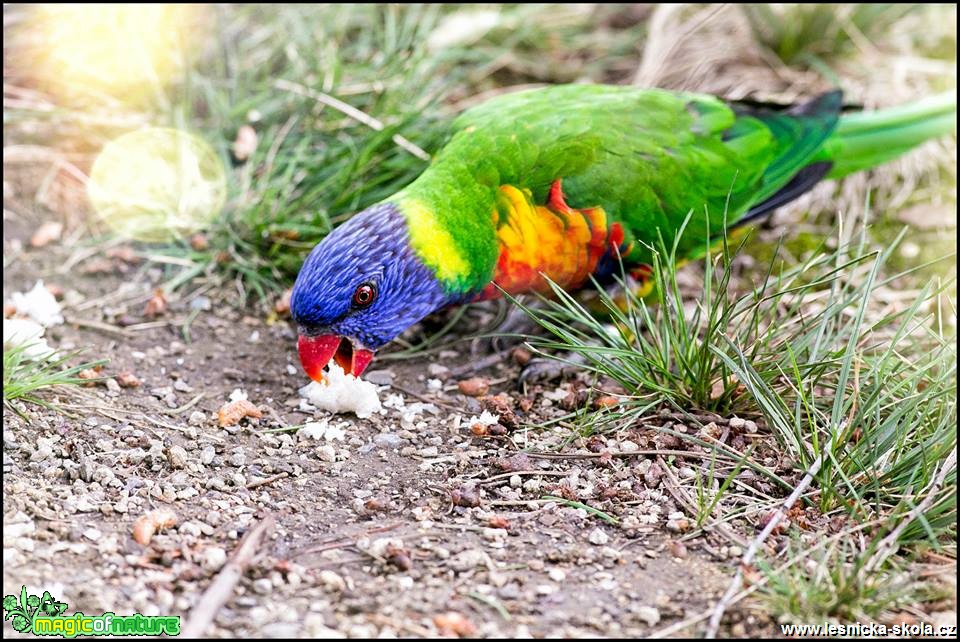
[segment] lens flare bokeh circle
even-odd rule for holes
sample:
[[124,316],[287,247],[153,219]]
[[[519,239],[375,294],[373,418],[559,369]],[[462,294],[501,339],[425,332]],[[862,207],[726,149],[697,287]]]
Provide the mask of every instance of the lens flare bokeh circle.
[[105,145],[93,165],[88,186],[88,196],[99,218],[120,236],[148,242],[162,242],[184,237],[207,226],[221,210],[226,198],[226,180],[223,162],[208,143],[193,134],[171,128],[149,127],[125,134]]

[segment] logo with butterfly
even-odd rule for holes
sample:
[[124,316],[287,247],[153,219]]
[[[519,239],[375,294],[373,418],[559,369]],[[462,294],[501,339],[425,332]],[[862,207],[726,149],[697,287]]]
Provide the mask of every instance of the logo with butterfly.
[[19,633],[40,636],[56,636],[70,638],[82,636],[129,635],[175,636],[180,634],[180,616],[143,616],[139,614],[119,616],[109,612],[96,616],[88,616],[81,613],[66,615],[68,604],[55,598],[47,590],[40,596],[30,594],[23,585],[19,595],[7,595],[3,597],[4,621],[10,621],[13,629]]

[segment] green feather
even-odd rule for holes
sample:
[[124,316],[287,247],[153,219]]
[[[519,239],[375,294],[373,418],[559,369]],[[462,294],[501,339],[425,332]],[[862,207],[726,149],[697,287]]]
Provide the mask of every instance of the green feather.
[[[751,208],[796,186],[789,183],[805,166],[824,161],[833,163],[832,176],[838,176],[886,161],[927,139],[955,129],[956,97],[941,97],[888,112],[840,116],[840,93],[832,92],[801,106],[790,109],[724,101],[711,96],[627,87],[577,84],[551,87],[500,96],[465,112],[455,121],[452,136],[424,174],[392,199],[406,211],[411,229],[420,238],[418,251],[429,252],[430,230],[440,226],[456,259],[456,270],[447,266],[442,279],[450,291],[476,292],[491,280],[499,250],[492,219],[498,186],[510,185],[531,190],[537,203],[545,202],[550,183],[560,178],[568,205],[575,208],[602,206],[612,221],[621,222],[628,238],[641,242],[629,257],[631,263],[648,262],[659,235],[670,244],[690,211],[694,213],[679,245],[680,255],[698,255],[721,230],[725,220],[729,227],[748,216]],[[434,251],[434,265],[444,259]]]
[[954,90],[898,107],[875,112],[865,112],[846,115],[842,118],[834,134],[824,145],[818,158],[833,161],[829,178],[838,178],[860,170],[871,168],[893,159],[925,141],[955,132],[957,121],[957,94]]

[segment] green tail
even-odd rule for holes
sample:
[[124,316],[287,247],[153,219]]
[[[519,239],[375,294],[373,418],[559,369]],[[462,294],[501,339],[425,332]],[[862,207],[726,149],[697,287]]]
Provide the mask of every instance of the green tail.
[[882,164],[902,154],[927,140],[956,132],[957,106],[956,90],[923,99],[913,103],[881,111],[855,113],[842,116],[835,130],[814,160],[829,160],[834,164],[826,177],[837,178]]

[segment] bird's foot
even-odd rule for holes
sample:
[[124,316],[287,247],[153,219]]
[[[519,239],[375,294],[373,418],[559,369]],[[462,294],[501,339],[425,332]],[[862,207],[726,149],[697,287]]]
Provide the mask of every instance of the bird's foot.
[[530,360],[522,370],[518,378],[517,385],[521,388],[527,384],[548,382],[572,376],[583,369],[580,364],[584,360],[578,355],[574,354],[563,360],[550,358],[535,358]]

